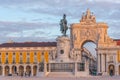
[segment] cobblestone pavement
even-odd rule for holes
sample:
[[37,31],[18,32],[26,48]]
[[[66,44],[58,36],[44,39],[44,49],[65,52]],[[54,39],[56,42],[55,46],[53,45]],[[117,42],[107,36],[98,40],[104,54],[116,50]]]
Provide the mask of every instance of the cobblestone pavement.
[[17,76],[13,77],[2,77],[1,75],[0,80],[120,80],[120,76],[112,76],[114,77],[106,76],[102,76],[88,77],[15,77]]

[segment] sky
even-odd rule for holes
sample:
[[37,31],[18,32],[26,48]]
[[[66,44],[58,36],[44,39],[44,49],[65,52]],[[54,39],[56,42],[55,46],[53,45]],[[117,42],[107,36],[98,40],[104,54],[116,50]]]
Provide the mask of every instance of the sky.
[[[70,27],[70,24],[75,23],[79,23],[82,13],[86,11],[88,8],[95,14],[97,22],[103,22],[107,23],[109,27],[108,31],[108,35],[112,38],[116,39],[120,39],[120,25],[119,27],[120,19],[120,0],[0,0],[0,43],[3,43],[11,41],[11,40],[15,42],[26,42],[31,41],[35,42],[35,41],[39,42],[43,41],[46,42],[50,41],[48,42],[56,41],[57,36],[58,36],[62,35],[60,31],[60,25],[59,27],[60,18],[61,20],[64,13],[67,15],[68,26]],[[68,36],[70,33],[68,30],[67,32]]]

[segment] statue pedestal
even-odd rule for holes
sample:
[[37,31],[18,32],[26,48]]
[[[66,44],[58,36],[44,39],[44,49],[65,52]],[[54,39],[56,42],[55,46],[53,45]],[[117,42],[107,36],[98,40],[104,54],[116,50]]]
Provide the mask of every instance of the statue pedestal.
[[65,36],[60,36],[56,39],[57,41],[57,57],[56,61],[59,62],[69,62],[69,58],[70,48],[70,41],[69,37]]

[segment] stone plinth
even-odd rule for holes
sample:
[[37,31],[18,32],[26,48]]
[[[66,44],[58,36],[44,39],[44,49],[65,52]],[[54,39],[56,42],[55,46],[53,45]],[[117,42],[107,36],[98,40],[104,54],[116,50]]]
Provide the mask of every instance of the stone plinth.
[[56,39],[57,41],[57,57],[56,61],[59,62],[69,62],[69,58],[70,48],[70,41],[69,37],[65,36],[61,36]]

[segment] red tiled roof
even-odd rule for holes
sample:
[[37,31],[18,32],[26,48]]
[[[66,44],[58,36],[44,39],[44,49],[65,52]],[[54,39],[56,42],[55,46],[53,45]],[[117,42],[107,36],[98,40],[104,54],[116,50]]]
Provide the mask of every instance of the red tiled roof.
[[55,42],[26,42],[20,43],[14,42],[12,43],[6,43],[0,44],[0,47],[56,47],[57,43]]
[[115,39],[113,40],[117,42],[117,45],[120,45],[120,39]]

